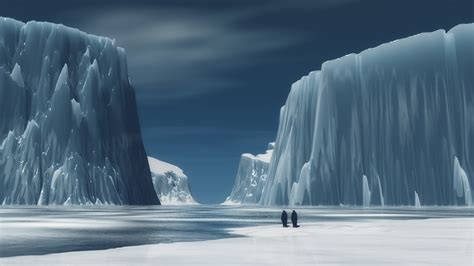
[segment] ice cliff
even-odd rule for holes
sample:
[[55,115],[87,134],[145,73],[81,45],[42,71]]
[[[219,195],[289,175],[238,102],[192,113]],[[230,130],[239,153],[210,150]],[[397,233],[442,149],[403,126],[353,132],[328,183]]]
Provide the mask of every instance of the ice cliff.
[[[260,203],[268,205],[470,205],[472,201],[472,190],[474,182],[474,24],[462,24],[446,32],[442,30],[420,34],[381,45],[357,54],[350,54],[341,58],[325,62],[320,71],[314,71],[293,84],[285,106],[281,108],[277,138]],[[239,198],[243,197],[245,193],[240,191]]]
[[255,204],[259,203],[266,180],[267,180],[268,168],[274,148],[274,143],[269,143],[267,151],[263,154],[254,155],[247,153],[241,155],[241,157],[233,189],[230,195],[223,204]]
[[159,160],[152,157],[148,157],[152,179],[155,191],[160,200],[161,204],[196,204],[191,192],[188,177],[184,174],[183,170],[176,166]]
[[50,23],[34,22],[23,23],[12,19],[0,17],[0,201],[3,205],[16,204],[160,204],[154,191],[142,141],[136,108],[134,90],[129,83],[125,52],[110,39],[86,34],[78,30]]

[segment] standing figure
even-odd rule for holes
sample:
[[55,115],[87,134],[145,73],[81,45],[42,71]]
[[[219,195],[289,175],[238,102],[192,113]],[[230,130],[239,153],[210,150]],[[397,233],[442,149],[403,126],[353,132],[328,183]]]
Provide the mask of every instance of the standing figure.
[[283,210],[281,216],[281,220],[283,227],[288,227],[287,223],[288,221],[288,216],[285,210]]
[[297,214],[295,210],[293,210],[291,215],[291,219],[293,227],[296,228],[300,226],[298,225],[297,222],[298,219]]

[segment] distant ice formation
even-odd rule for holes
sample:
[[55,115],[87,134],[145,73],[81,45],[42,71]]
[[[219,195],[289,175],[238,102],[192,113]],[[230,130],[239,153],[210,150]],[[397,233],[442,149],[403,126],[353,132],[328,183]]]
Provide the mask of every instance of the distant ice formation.
[[[274,151],[268,170],[268,177],[259,203],[269,205],[471,205],[474,174],[474,24],[463,24],[455,27],[448,32],[442,30],[413,36],[324,63],[320,71],[313,72],[293,84],[285,105],[281,108],[278,132]],[[232,198],[242,198],[246,193],[242,190]]]
[[152,157],[148,157],[153,184],[156,193],[160,200],[161,204],[196,204],[191,192],[188,177],[184,174],[183,170],[176,166],[159,160]]
[[136,108],[134,90],[129,83],[125,52],[110,39],[86,34],[76,29],[50,23],[34,22],[23,23],[9,18],[0,18],[0,184],[0,201],[2,205],[15,204],[43,205],[54,204],[160,204],[154,191],[142,141]]
[[274,143],[269,143],[267,151],[263,154],[254,155],[246,153],[242,154],[239,165],[233,189],[230,195],[224,203],[225,205],[238,204],[257,204],[260,200],[265,183],[267,179],[268,168],[273,151]]

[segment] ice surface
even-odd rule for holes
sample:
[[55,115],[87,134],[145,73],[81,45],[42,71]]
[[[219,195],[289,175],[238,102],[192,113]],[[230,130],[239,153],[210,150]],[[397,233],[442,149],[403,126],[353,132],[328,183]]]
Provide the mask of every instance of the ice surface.
[[34,22],[24,23],[7,18],[0,18],[0,184],[0,201],[3,205],[18,204],[159,204],[154,192],[139,128],[134,91],[129,82],[125,52],[110,39],[86,34],[78,30],[50,23]]
[[[232,206],[206,205],[197,204],[193,205],[132,206],[47,206],[17,207],[7,206],[0,209],[1,225],[0,244],[0,265],[4,265],[1,257],[34,255],[100,249],[107,249],[128,246],[176,242],[206,240],[231,237],[232,228],[247,226],[274,225],[280,230],[280,221],[281,208],[242,205]],[[474,218],[474,209],[470,207],[448,207],[392,208],[340,207],[335,208],[325,207],[299,207],[297,210],[302,228],[307,228],[309,223],[323,223],[334,228],[350,226],[371,220],[381,220],[389,226],[395,220],[421,220],[425,221],[437,218],[450,218],[453,222],[458,218]],[[468,234],[468,228],[458,228]],[[93,235],[83,232],[101,232]],[[298,233],[294,231],[288,231],[292,235]],[[321,236],[316,234],[311,237],[317,238]],[[138,258],[134,264],[140,264]],[[281,235],[287,231],[280,231]]]
[[191,191],[188,179],[181,168],[166,162],[161,161],[152,157],[148,157],[154,188],[160,200],[161,204],[197,204],[193,197]]
[[474,243],[472,236],[474,232],[474,218],[449,218],[445,219],[376,220],[367,219],[363,221],[345,220],[337,222],[330,222],[303,223],[300,228],[281,228],[280,224],[238,228],[230,231],[243,237],[194,242],[184,242],[136,246],[95,251],[83,251],[52,254],[41,256],[27,256],[4,258],[0,259],[1,265],[137,265],[155,265],[159,263],[165,265],[334,265],[421,265],[429,264],[444,265],[472,265],[474,261],[473,255]]
[[233,189],[230,195],[223,204],[229,205],[236,204],[255,204],[259,202],[267,177],[268,166],[272,156],[274,143],[269,143],[267,151],[263,154],[254,155],[246,153],[242,154],[239,165]]
[[21,67],[17,64],[16,63],[10,75],[12,80],[16,82],[18,86],[23,88],[25,87],[23,79],[21,72]]
[[421,205],[466,205],[472,202],[471,186],[474,182],[474,42],[474,24],[461,24],[446,32],[442,30],[417,35],[385,44],[356,54],[352,54],[324,63],[320,71],[314,71],[293,84],[285,105],[281,108],[279,125],[275,147],[268,171],[268,177],[260,203],[268,205],[365,205],[415,205],[417,194]]

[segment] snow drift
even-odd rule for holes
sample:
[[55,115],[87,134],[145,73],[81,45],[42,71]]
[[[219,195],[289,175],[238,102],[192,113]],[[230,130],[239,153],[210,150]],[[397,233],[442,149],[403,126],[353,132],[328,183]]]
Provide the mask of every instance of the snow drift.
[[129,83],[125,52],[110,39],[86,34],[78,30],[55,24],[38,22],[23,23],[9,18],[0,18],[0,184],[0,200],[3,205],[8,204],[160,204],[154,191],[142,141],[137,114],[134,91]]
[[264,187],[260,203],[267,205],[430,205],[471,205],[474,165],[474,24],[457,25],[447,33],[443,30],[418,35],[384,44],[380,46],[324,63],[320,71],[313,72],[294,83],[285,105],[281,108],[280,121],[275,147],[268,171],[268,179]]
[[152,157],[148,157],[153,184],[156,193],[162,204],[197,204],[193,197],[191,191],[188,179],[181,168],[166,162],[161,161]]

